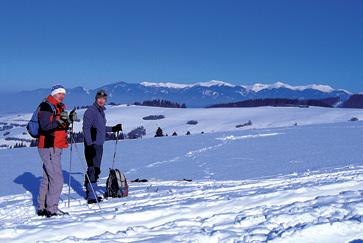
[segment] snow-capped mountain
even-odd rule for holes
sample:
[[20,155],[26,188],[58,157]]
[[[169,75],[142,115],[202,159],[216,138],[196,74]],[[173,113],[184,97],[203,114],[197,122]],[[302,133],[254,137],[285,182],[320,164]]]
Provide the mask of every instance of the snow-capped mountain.
[[[237,87],[244,87],[247,91],[256,92],[267,89],[271,90],[272,89],[279,89],[283,88],[298,91],[304,91],[310,89],[320,91],[326,93],[331,93],[337,91],[328,85],[313,84],[304,86],[292,86],[279,81],[273,84],[267,84],[257,83],[253,85],[239,85],[241,86],[231,84],[227,82],[214,80],[207,82],[202,82],[191,84],[184,84],[167,82],[163,83],[147,82],[143,82],[139,84],[150,87],[171,88],[181,89],[184,88],[189,88],[197,86],[207,87],[218,86],[225,86],[234,88]],[[343,91],[349,94],[351,92],[344,90],[340,89],[339,91]]]
[[[252,99],[275,98],[300,99],[321,99],[333,97],[339,97],[342,102],[346,101],[352,94],[345,90],[335,89],[327,85],[321,85],[315,84],[304,86],[293,86],[280,82],[272,84],[257,84],[248,86],[231,84],[223,81],[211,80],[213,81],[187,84],[166,82],[162,83],[145,82],[137,83],[133,83],[119,82],[103,86],[96,89],[88,89],[83,87],[79,87],[67,89],[68,93],[66,100],[68,107],[88,105],[92,103],[96,92],[100,89],[105,89],[109,94],[109,102],[130,104],[147,100],[158,99],[164,99],[180,103],[184,103],[189,107],[204,107],[216,104],[234,102]],[[26,91],[6,95],[0,105],[0,113],[17,112],[32,111],[37,104],[45,97],[49,94],[49,89],[36,89],[38,90]]]
[[156,87],[173,88],[188,88],[196,86],[208,87],[217,86],[224,86],[235,87],[237,86],[226,82],[215,80],[211,80],[213,81],[206,82],[202,82],[191,84],[183,84],[167,82],[165,83],[144,82],[141,83],[141,85],[152,87]]
[[317,90],[326,93],[330,93],[334,91],[334,90],[331,86],[327,85],[319,85],[315,84],[304,86],[293,86],[280,82],[276,82],[276,83],[269,85],[270,84],[265,84],[257,83],[253,85],[249,86],[244,86],[248,89],[255,92],[258,92],[265,89],[277,89],[284,88],[294,90],[303,91],[309,89]]

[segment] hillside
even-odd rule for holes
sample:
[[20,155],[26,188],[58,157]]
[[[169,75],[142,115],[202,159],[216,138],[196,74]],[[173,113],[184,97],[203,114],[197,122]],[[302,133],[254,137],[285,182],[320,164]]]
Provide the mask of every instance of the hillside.
[[[220,132],[223,131],[238,131],[242,129],[270,128],[279,127],[340,122],[345,122],[354,117],[363,120],[363,110],[357,109],[322,108],[314,107],[307,108],[285,107],[233,108],[212,108],[208,109],[202,108],[193,108],[179,109],[139,106],[118,105],[120,106],[108,106],[106,112],[108,125],[113,125],[122,122],[125,134],[142,125],[146,130],[146,137],[153,137],[158,127],[162,128],[165,134],[171,135],[175,132],[179,135],[184,135],[189,131],[193,134]],[[10,115],[0,117],[0,128],[8,128],[0,132],[0,146],[12,146],[21,140],[25,140],[25,144],[29,145],[31,138],[26,131],[25,126],[31,117],[31,113]],[[144,120],[145,117],[162,115],[165,118],[156,120]],[[75,132],[81,131],[82,122],[75,123]],[[78,110],[78,116],[82,119],[85,109]],[[245,126],[251,121],[251,125]]]
[[363,108],[363,94],[354,94],[356,95],[352,95],[349,99],[344,102],[343,107],[346,108]]

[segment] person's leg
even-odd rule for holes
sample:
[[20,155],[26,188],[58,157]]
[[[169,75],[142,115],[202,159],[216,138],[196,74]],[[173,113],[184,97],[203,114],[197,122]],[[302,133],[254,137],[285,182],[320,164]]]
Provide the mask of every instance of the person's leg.
[[45,165],[44,164],[48,162],[45,162],[50,160],[50,156],[49,149],[39,148],[38,151],[41,158],[43,164],[42,169],[43,167],[43,175],[40,186],[38,195],[37,200],[38,205],[37,206],[37,210],[44,210],[46,207],[46,197],[48,190],[48,180],[49,180]]
[[88,167],[87,172],[88,178],[89,176],[90,183],[88,183],[87,177],[86,180],[86,184],[85,182],[87,200],[93,200],[97,199],[95,194],[97,189],[97,181],[99,177],[101,170],[100,171],[102,157],[103,153],[103,146],[101,145],[92,145],[92,147],[86,147],[85,152]]
[[95,171],[95,182],[97,183],[99,176],[101,172],[101,165],[103,153],[103,146],[101,145],[95,145],[95,149],[96,155],[94,159],[94,163]]
[[96,154],[94,145],[90,145],[92,146],[85,146],[85,156],[87,163],[87,175],[85,178],[86,198],[87,200],[91,199],[94,200],[95,198],[93,191],[91,187],[92,185],[93,186],[96,181],[96,171],[94,166],[94,162]]
[[61,166],[61,159],[62,149],[55,148],[51,148],[49,149],[50,155],[50,160],[45,163],[46,170],[48,174],[49,182],[48,192],[46,197],[47,211],[48,211],[53,214],[53,213],[57,213],[58,209],[58,205],[60,197],[63,187],[63,183],[64,181]]

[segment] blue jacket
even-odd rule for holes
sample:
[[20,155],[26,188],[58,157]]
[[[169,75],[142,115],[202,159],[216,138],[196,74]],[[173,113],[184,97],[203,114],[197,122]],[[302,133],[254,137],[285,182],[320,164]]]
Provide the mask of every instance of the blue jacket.
[[103,145],[106,137],[106,133],[108,132],[112,132],[112,127],[108,126],[106,126],[106,119],[104,110],[106,110],[106,108],[98,106],[96,102],[93,105],[88,108],[84,114],[83,121],[83,130],[85,141],[84,141],[86,145],[90,145],[94,144],[99,145]]

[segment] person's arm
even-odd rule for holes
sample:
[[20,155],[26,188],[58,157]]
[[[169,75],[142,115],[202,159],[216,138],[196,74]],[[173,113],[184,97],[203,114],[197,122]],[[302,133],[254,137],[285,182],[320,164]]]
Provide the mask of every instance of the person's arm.
[[88,108],[84,114],[83,121],[83,129],[84,137],[86,145],[92,145],[93,141],[92,143],[91,130],[93,121],[93,117],[91,112]]
[[47,133],[51,133],[55,131],[55,130],[58,126],[57,120],[55,116],[54,115],[53,111],[49,104],[44,103],[40,105],[39,114],[39,122],[40,128],[43,132]]

